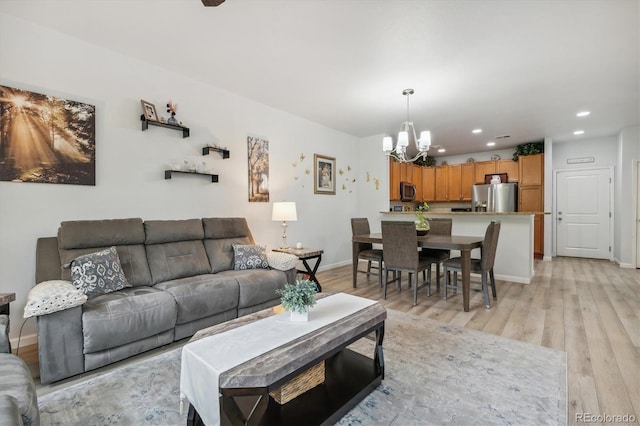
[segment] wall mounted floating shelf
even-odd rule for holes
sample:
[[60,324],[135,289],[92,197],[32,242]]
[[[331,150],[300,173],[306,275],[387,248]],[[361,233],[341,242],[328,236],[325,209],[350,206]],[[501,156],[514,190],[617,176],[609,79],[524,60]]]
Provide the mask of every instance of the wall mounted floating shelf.
[[219,180],[219,178],[217,174],[204,173],[173,170],[165,170],[165,179],[172,179],[172,174],[177,173],[182,174],[195,175],[208,176],[211,178],[211,182],[216,184]]
[[189,128],[181,126],[168,124],[155,121],[151,121],[146,119],[142,114],[140,118],[142,123],[142,132],[148,129],[149,124],[156,126],[168,128],[176,130],[181,130],[183,134],[183,138],[186,138],[190,136],[190,132]]
[[220,154],[223,159],[228,159],[230,156],[230,151],[226,149],[216,147],[206,146],[202,148],[202,155],[209,155],[211,151],[217,152]]

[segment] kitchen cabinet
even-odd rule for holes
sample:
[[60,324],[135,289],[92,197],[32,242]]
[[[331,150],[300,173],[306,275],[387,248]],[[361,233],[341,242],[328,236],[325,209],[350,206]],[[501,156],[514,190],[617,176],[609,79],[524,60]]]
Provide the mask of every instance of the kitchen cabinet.
[[435,195],[436,182],[435,181],[435,167],[422,167],[422,200],[429,202],[435,201],[436,196]]
[[449,191],[448,182],[448,166],[444,165],[445,166],[435,166],[435,201],[448,201],[448,189]]
[[485,184],[485,174],[496,174],[496,163],[493,159],[489,161],[477,162],[475,164],[475,184]]
[[461,176],[461,164],[455,164],[447,166],[448,170],[447,176],[448,182],[448,188],[447,201],[457,201],[462,199]]
[[519,182],[520,186],[526,186],[535,185],[539,186],[543,184],[544,158],[544,154],[534,154],[536,155],[523,156],[519,156]]
[[475,182],[475,170],[474,163],[464,163],[460,164],[456,164],[448,165],[447,182],[448,190],[447,201],[470,201],[471,199],[472,187]]
[[409,168],[411,173],[411,178],[408,180],[415,185],[416,189],[416,193],[415,202],[423,202],[422,171],[423,167],[419,166],[420,165],[411,164]]
[[391,201],[400,201],[400,163],[395,161],[391,158],[389,158],[389,197]]
[[463,163],[461,166],[461,193],[463,201],[471,201],[472,197],[472,187],[475,182],[475,163]]
[[[519,171],[519,211],[525,212],[527,211],[544,212],[544,154],[536,154],[528,156],[520,156],[518,161]],[[542,258],[544,254],[544,215],[540,214],[535,216],[534,221],[534,257],[538,258]]]
[[506,159],[502,160],[496,160],[496,173],[507,173],[508,182],[519,182],[519,162],[511,159]]

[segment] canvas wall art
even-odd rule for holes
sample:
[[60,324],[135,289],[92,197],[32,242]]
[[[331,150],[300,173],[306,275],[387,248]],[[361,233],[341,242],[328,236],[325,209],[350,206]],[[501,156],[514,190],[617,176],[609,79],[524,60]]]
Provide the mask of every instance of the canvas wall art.
[[268,140],[256,137],[249,136],[247,139],[248,145],[248,196],[249,202],[269,202],[269,144]]
[[0,181],[6,181],[90,185],[95,185],[95,106],[89,104],[0,85]]

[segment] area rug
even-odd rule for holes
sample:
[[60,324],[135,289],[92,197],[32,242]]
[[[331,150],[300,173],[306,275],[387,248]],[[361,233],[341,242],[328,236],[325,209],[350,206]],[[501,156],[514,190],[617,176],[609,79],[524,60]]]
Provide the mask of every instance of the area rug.
[[[382,384],[339,421],[339,425],[469,425],[473,424],[534,425],[566,425],[566,353],[458,327],[388,309],[384,341],[385,377]],[[186,414],[180,414],[179,401],[180,347],[163,354],[132,364],[39,397],[41,425],[186,425]],[[351,347],[369,356],[372,352],[373,343],[363,338]]]

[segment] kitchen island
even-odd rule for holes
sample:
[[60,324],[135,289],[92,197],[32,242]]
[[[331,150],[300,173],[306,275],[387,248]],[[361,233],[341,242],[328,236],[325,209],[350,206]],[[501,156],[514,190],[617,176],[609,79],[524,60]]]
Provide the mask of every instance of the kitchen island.
[[[430,218],[452,218],[452,235],[483,236],[488,224],[492,221],[501,221],[501,226],[494,267],[494,272],[496,279],[526,284],[530,283],[534,273],[534,254],[533,250],[534,238],[534,214],[545,214],[541,212],[510,212],[506,213],[484,212],[428,212],[424,215]],[[380,212],[380,220],[415,221],[416,217],[414,212]],[[480,258],[480,249],[475,249],[472,253],[472,258]],[[380,232],[375,228],[376,223],[372,220],[371,224],[372,232]],[[458,251],[452,251],[451,257],[459,256]]]

